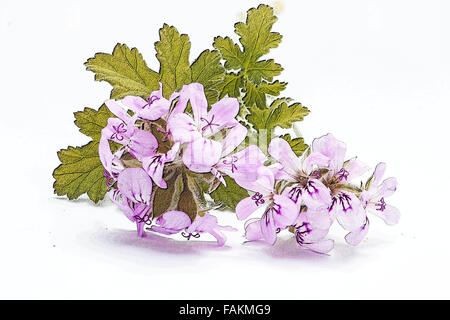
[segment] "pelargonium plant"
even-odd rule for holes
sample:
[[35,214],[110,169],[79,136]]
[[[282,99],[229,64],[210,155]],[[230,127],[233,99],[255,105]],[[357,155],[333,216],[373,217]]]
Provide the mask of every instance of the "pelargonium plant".
[[385,163],[378,164],[370,178],[364,183],[359,180],[370,168],[356,158],[345,159],[346,145],[330,134],[314,139],[309,147],[302,138],[288,135],[275,136],[275,128],[289,129],[310,113],[307,108],[289,98],[278,97],[288,84],[274,79],[283,70],[280,64],[261,58],[281,42],[281,34],[270,31],[277,19],[269,5],[249,9],[246,22],[235,23],[235,31],[239,38],[240,45],[228,37],[215,37],[213,45],[215,50],[205,49],[193,63],[189,62],[190,43],[188,36],[165,24],[160,30],[160,39],[155,45],[160,68],[159,73],[150,69],[136,48],[131,49],[123,44],[117,44],[112,54],[98,53],[85,63],[88,70],[94,72],[96,80],[109,82],[113,87],[110,98],[98,110],[87,108],[75,114],[75,125],[93,140],[81,147],[70,147],[57,152],[61,163],[53,172],[55,193],[74,199],[85,193],[97,204],[106,194],[131,222],[136,223],[138,236],[143,236],[148,232],[169,235],[179,233],[187,239],[198,238],[205,232],[217,238],[218,245],[223,245],[227,239],[224,231],[237,231],[233,227],[219,225],[215,214],[224,209],[236,211],[238,220],[245,220],[245,238],[250,241],[262,241],[273,245],[281,232],[291,233],[300,247],[319,253],[327,253],[334,247],[334,241],[328,238],[329,230],[335,220],[348,232],[344,239],[351,245],[357,245],[363,240],[369,229],[368,211],[381,218],[389,225],[397,224],[400,211],[386,202],[396,189],[396,178],[382,179],[385,169]]

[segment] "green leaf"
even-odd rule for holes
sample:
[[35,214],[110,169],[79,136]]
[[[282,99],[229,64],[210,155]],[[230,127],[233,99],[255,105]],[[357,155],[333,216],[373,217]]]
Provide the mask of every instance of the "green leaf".
[[221,52],[222,57],[226,60],[225,64],[225,68],[229,70],[238,70],[244,67],[244,57],[243,53],[238,45],[233,42],[231,38],[227,37],[224,38],[219,36],[214,39],[213,46]]
[[248,81],[246,81],[246,93],[243,99],[244,102],[247,107],[247,108],[251,109],[255,104],[257,108],[263,109],[266,109],[266,97],[264,91],[260,90],[258,86],[257,88],[252,82]]
[[260,84],[262,79],[272,82],[273,77],[280,75],[283,69],[279,63],[275,63],[273,59],[268,60],[264,60],[256,62],[252,62],[249,66],[247,70],[248,77],[252,82],[256,84]]
[[222,203],[223,205],[220,209],[228,209],[235,210],[237,203],[241,200],[249,196],[248,192],[237,184],[234,180],[228,177],[225,177],[225,182],[226,180],[227,188],[222,184],[214,191],[210,195],[214,200],[214,201],[218,203]]
[[230,74],[226,74],[224,81],[218,86],[219,94],[219,99],[220,99],[227,95],[230,97],[234,97],[236,98],[240,96],[240,89],[242,86],[243,80],[242,76],[237,75],[233,73],[228,73]]
[[247,16],[246,23],[235,23],[235,31],[240,37],[240,41],[244,48],[244,54],[247,66],[249,62],[257,61],[263,55],[268,53],[271,48],[276,48],[281,41],[282,37],[279,33],[271,32],[272,26],[277,20],[272,7],[260,4],[257,9],[253,8],[248,11]]
[[255,104],[262,109],[267,108],[266,95],[277,96],[286,88],[287,83],[278,81],[273,81],[276,76],[280,75],[283,69],[280,64],[275,63],[273,59],[257,61],[260,57],[269,52],[270,48],[276,48],[281,41],[281,34],[271,31],[273,25],[277,20],[272,7],[265,5],[261,5],[257,8],[253,8],[248,11],[246,22],[235,24],[235,31],[240,37],[240,41],[242,48],[228,37],[215,37],[213,46],[220,51],[222,57],[225,61],[225,68],[230,71],[234,71],[238,73],[229,72],[221,88],[219,98],[227,95],[231,97],[240,97],[242,92],[245,107],[251,107]]
[[159,89],[159,74],[149,68],[136,48],[129,49],[125,44],[117,44],[114,49],[112,54],[100,53],[95,54],[94,58],[89,58],[85,64],[86,69],[95,73],[95,80],[100,81],[108,81],[113,87],[111,94],[111,98],[116,99],[120,99],[127,95],[147,96],[153,91]]
[[256,130],[265,129],[269,131],[278,126],[286,129],[291,127],[294,122],[302,121],[304,117],[309,114],[309,110],[299,103],[294,103],[288,106],[289,99],[282,98],[274,101],[268,109],[260,109],[254,106],[249,108],[251,113],[246,119],[251,123]]
[[288,142],[294,152],[297,156],[301,156],[303,153],[308,147],[309,146],[304,143],[304,139],[300,137],[301,138],[293,138],[293,140],[289,134],[287,134],[280,136],[280,137]]
[[70,200],[78,198],[82,194],[87,193],[90,199],[96,203],[104,198],[107,191],[106,179],[103,175],[104,169],[100,161],[98,153],[98,142],[90,142],[86,145],[81,147],[68,147],[68,149],[63,149],[58,152],[58,157],[62,163],[54,170],[53,175],[55,181],[53,185],[54,191],[57,195],[66,195]]
[[164,24],[162,28],[159,31],[160,37],[160,41],[155,43],[155,48],[157,52],[156,56],[160,63],[160,79],[163,85],[163,95],[167,98],[175,91],[181,88],[183,85],[191,82],[191,72],[189,60],[189,56],[191,44],[190,45],[189,37],[185,34],[180,35],[175,27]]
[[90,137],[95,141],[100,141],[101,131],[107,124],[108,119],[114,116],[104,104],[97,110],[86,107],[83,111],[79,111],[74,113],[75,117],[75,125],[80,128],[80,132]]
[[223,82],[225,75],[225,70],[221,63],[221,56],[219,52],[215,50],[213,51],[208,50],[204,50],[194,62],[191,66],[192,74],[192,82],[197,82],[203,84],[208,102],[209,105],[211,105],[218,101],[219,93],[217,87]]

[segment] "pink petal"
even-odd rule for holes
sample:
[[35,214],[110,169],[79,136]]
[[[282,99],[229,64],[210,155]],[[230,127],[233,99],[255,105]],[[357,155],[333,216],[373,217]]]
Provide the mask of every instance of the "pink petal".
[[359,160],[355,157],[346,162],[344,166],[344,169],[349,173],[347,179],[349,182],[355,179],[356,178],[358,178],[368,171],[371,168]]
[[274,194],[273,197],[274,205],[279,206],[274,208],[278,210],[273,210],[273,216],[276,226],[279,227],[284,228],[293,224],[299,214],[298,206],[289,198],[283,195]]
[[171,134],[174,141],[182,143],[187,143],[195,140],[201,136],[201,134],[198,130],[197,126],[195,124],[193,119],[188,115],[183,113],[179,113],[170,117],[167,123],[167,128]]
[[184,85],[179,95],[179,101],[174,109],[173,114],[183,113],[186,108],[189,100],[194,116],[194,122],[197,128],[199,128],[201,124],[200,118],[205,117],[207,113],[207,102],[206,97],[204,93],[204,88],[202,84],[198,83],[192,83],[188,85]]
[[118,104],[115,100],[110,99],[110,100],[105,101],[105,103],[108,108],[114,115],[120,119],[125,122],[128,122],[131,117],[123,107]]
[[330,159],[326,156],[320,153],[316,152],[313,152],[304,160],[303,165],[303,169],[305,173],[310,174],[314,169],[319,168],[328,168],[330,163]]
[[385,172],[386,168],[386,164],[382,162],[380,163],[378,163],[374,171],[372,178],[372,186],[378,186]]
[[204,138],[200,138],[190,143],[184,151],[183,156],[183,162],[191,171],[200,173],[209,172],[214,165],[219,161],[222,149],[222,146],[219,142]]
[[169,235],[170,234],[177,233],[185,229],[191,225],[191,220],[187,214],[181,211],[167,211],[157,218],[156,223],[160,226],[152,226],[149,230]]
[[376,193],[370,198],[375,199],[379,199],[383,197],[386,198],[390,196],[395,192],[397,188],[397,183],[398,185],[396,178],[392,177],[385,179],[378,187]]
[[229,125],[230,121],[231,123],[237,115],[239,111],[239,101],[235,98],[223,98],[212,106],[211,110],[205,115],[204,115],[198,119],[200,120],[199,124],[202,129],[204,136],[209,136],[213,135]]
[[242,199],[237,205],[235,210],[237,216],[239,220],[243,220],[245,219],[255,211],[259,208],[266,205],[266,203],[260,203],[255,200],[250,197],[249,197]]
[[349,200],[345,200],[345,198],[341,198],[337,197],[337,199],[333,206],[332,212],[331,213],[336,216],[336,218],[341,226],[346,230],[353,231],[359,228],[365,223],[366,219],[366,214],[364,209],[359,199],[352,193],[346,193],[342,192],[340,193],[349,196]]
[[313,152],[317,152],[327,156],[330,160],[329,168],[334,171],[338,171],[342,168],[345,156],[346,150],[346,144],[338,140],[331,134],[327,134],[327,135],[314,139],[311,147]]
[[318,253],[325,254],[331,251],[334,247],[334,241],[330,239],[324,239],[326,240],[321,240],[317,242],[305,244],[303,244],[303,247],[308,249],[314,252]]
[[118,178],[118,188],[121,193],[129,199],[135,202],[145,203],[145,204],[149,205],[150,203],[152,188],[152,183],[150,178],[146,172],[141,168],[127,168],[121,172]]
[[273,192],[274,184],[275,180],[273,170],[267,167],[262,166],[257,168],[257,178],[255,181],[251,181],[236,179],[236,183],[245,189],[260,193],[263,195],[267,195]]
[[263,216],[260,221],[260,227],[262,236],[265,241],[273,245],[276,241],[277,238],[276,229],[275,223],[272,215],[270,212],[266,212]]
[[359,244],[366,236],[368,232],[369,228],[369,221],[366,217],[366,222],[361,226],[355,230],[348,233],[345,237],[346,242],[351,245],[355,246]]
[[263,237],[261,230],[260,221],[260,219],[256,219],[252,221],[245,224],[245,238],[250,241],[261,240]]
[[158,148],[158,142],[156,138],[155,138],[153,134],[147,131],[136,129],[133,134],[134,135],[130,138],[130,142],[128,145],[129,150],[134,156],[140,160],[144,157],[153,156]]
[[109,143],[107,139],[103,137],[103,134],[102,136],[99,143],[99,157],[101,162],[103,166],[107,171],[111,172],[112,166],[112,164],[114,157],[111,151]]
[[229,131],[222,143],[223,145],[222,153],[222,157],[226,156],[236,149],[236,147],[243,142],[247,134],[247,128],[240,124],[237,124]]
[[283,169],[293,180],[302,169],[302,165],[300,160],[295,154],[292,150],[288,142],[281,138],[273,138],[270,143],[268,149],[269,154],[279,162],[280,162],[283,167]]
[[386,204],[384,210],[382,211],[379,209],[381,208],[374,205],[372,203],[369,207],[371,212],[382,219],[388,225],[394,225],[398,223],[400,218],[400,211],[395,207],[388,204]]

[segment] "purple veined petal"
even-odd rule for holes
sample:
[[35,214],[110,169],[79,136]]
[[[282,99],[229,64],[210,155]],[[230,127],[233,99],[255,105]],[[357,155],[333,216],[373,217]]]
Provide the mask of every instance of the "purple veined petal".
[[129,199],[134,202],[139,203],[150,204],[152,188],[152,182],[148,174],[141,168],[127,168],[120,173],[118,177],[118,188],[121,193]]
[[302,187],[298,185],[293,185],[295,186],[290,186],[285,188],[282,193],[283,196],[287,197],[296,204],[297,209],[299,213],[302,203],[303,205],[303,199],[302,201],[303,195],[303,189]]
[[138,112],[145,108],[148,104],[148,102],[142,98],[138,96],[128,95],[121,100],[122,104],[124,105],[135,112]]
[[327,208],[331,205],[332,199],[330,193],[330,189],[325,186],[320,180],[314,179],[309,179],[302,191],[302,198],[305,204],[308,208],[320,209],[321,208]]
[[180,149],[180,143],[175,143],[169,151],[165,154],[157,154],[153,156],[146,157],[142,160],[142,164],[143,168],[149,175],[158,187],[163,188],[163,189],[167,188],[167,184],[162,177],[165,163],[173,161],[176,157]]
[[167,123],[167,129],[171,134],[174,141],[182,143],[185,143],[193,141],[201,137],[201,133],[199,132],[197,127],[192,118],[188,115],[183,113],[178,113],[180,114],[171,115]]
[[156,223],[160,226],[153,225],[149,230],[160,233],[168,235],[172,234],[177,233],[185,229],[191,225],[191,220],[187,214],[181,211],[167,211],[157,218]]
[[303,171],[308,174],[309,174],[316,168],[328,168],[330,163],[330,159],[326,156],[320,153],[316,152],[313,152],[304,160],[303,165]]
[[267,211],[262,217],[259,222],[260,224],[260,228],[263,240],[272,245],[276,242],[277,236],[275,222],[271,212]]
[[352,231],[348,233],[345,237],[346,242],[351,245],[355,246],[361,243],[361,242],[366,236],[368,232],[369,228],[369,221],[367,217],[366,220],[364,224],[355,230]]
[[[223,98],[213,105],[210,110],[207,114],[200,117],[199,127],[201,129],[203,136],[207,137],[213,135],[221,130],[227,126],[231,122],[232,122],[237,115],[239,111],[239,101],[235,98]],[[245,138],[245,134],[243,137]]]
[[108,172],[112,172],[112,164],[114,157],[111,151],[109,143],[107,139],[102,135],[102,136],[99,143],[99,157],[101,162],[103,166]]
[[[377,191],[370,198],[375,199],[386,198],[390,196],[395,192],[397,188],[397,183],[398,185],[396,178],[392,177],[385,179],[375,190]],[[371,190],[372,192],[372,187]]]
[[129,150],[131,154],[132,154],[139,160],[145,157],[155,155],[156,151],[158,148],[158,142],[152,133],[144,130],[136,129],[133,134],[128,145]]
[[127,123],[131,117],[123,107],[118,104],[115,100],[110,99],[110,100],[105,101],[105,103],[108,108],[113,114],[124,122]]
[[262,207],[265,207],[267,203],[267,200],[262,198],[262,194],[257,193],[251,197],[248,197],[241,200],[236,206],[235,212],[236,212],[237,217],[240,221],[245,219],[258,209]]
[[348,174],[346,180],[350,182],[351,181],[361,176],[365,173],[370,170],[370,167],[365,164],[361,161],[356,158],[358,157],[354,157],[346,162],[344,165],[344,170],[346,170]]
[[238,123],[229,131],[222,143],[223,147],[221,156],[224,157],[228,155],[234,150],[236,149],[236,147],[244,141],[248,131],[246,127]]
[[157,155],[149,157],[144,158],[142,161],[142,166],[143,168],[152,179],[158,187],[165,189],[167,188],[167,184],[163,178],[162,179],[165,161],[164,163],[163,159],[164,155],[158,154]]
[[260,193],[264,196],[271,194],[273,192],[275,179],[274,176],[273,171],[267,167],[261,166],[257,170],[257,179],[254,181],[250,181],[238,179],[234,179],[236,183],[245,189]]
[[320,153],[324,155],[330,159],[329,169],[333,171],[337,171],[341,169],[343,165],[346,151],[346,144],[338,140],[331,134],[327,134],[327,135],[314,139],[312,143],[312,152],[316,152]]
[[400,218],[400,211],[395,207],[391,205],[384,203],[384,204],[380,202],[381,203],[369,204],[368,206],[368,210],[369,208],[370,212],[382,219],[387,225],[393,225],[397,224]]
[[212,167],[210,172],[226,187],[227,185],[225,180],[222,174],[214,167]]
[[245,238],[250,241],[254,241],[263,239],[263,235],[262,235],[260,223],[260,219],[251,219],[253,220],[248,220],[245,225]]
[[330,239],[325,239],[317,242],[303,244],[302,247],[303,247],[311,251],[322,254],[326,254],[330,252],[334,247],[334,241]]
[[275,163],[268,166],[266,167],[268,168],[272,171],[276,180],[285,180],[291,182],[295,182],[295,179],[294,179],[283,170],[283,166],[279,163]]
[[128,219],[134,222],[135,220],[133,211],[128,204],[128,199],[121,194],[119,190],[115,189],[117,190],[109,190],[108,194],[111,200],[125,215]]
[[186,166],[190,170],[194,172],[202,173],[206,172],[210,172],[211,168],[220,160],[221,150],[222,152],[222,146],[219,142],[204,138],[200,138],[188,144],[183,154],[183,161]]
[[295,178],[302,169],[302,165],[300,160],[295,154],[292,150],[288,142],[281,138],[273,138],[270,143],[268,149],[269,154],[279,162],[280,162],[283,167],[283,169],[287,174],[293,178]]
[[276,226],[282,228],[284,228],[293,224],[299,214],[298,206],[289,198],[283,195],[274,194],[273,197],[274,206],[272,211],[272,215]]
[[357,229],[365,223],[366,219],[366,214],[364,209],[359,199],[352,193],[340,192],[339,194],[334,196],[330,208],[330,213],[335,216],[340,225],[346,230],[353,231]]

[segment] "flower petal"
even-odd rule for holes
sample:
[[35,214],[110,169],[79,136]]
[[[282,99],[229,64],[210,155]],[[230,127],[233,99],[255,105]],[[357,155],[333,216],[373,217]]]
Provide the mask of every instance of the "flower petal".
[[169,235],[172,234],[177,233],[185,229],[191,225],[191,220],[187,214],[181,211],[167,211],[157,218],[156,223],[160,226],[152,226],[149,230]]
[[268,210],[263,216],[259,222],[260,224],[260,228],[263,239],[267,242],[272,245],[276,242],[277,236],[275,222],[271,213]]
[[246,136],[248,131],[246,127],[240,124],[237,124],[229,131],[222,143],[223,145],[222,153],[222,157],[226,156],[236,149],[237,146],[242,143]]
[[302,165],[300,160],[292,150],[288,142],[281,138],[275,138],[271,140],[268,149],[270,155],[283,165],[283,169],[291,178],[295,178],[298,173],[302,169]]
[[151,156],[155,154],[158,147],[158,142],[152,133],[144,130],[136,129],[130,139],[130,143],[128,144],[128,148],[131,154],[135,156],[139,161],[144,157]]
[[260,208],[260,207],[265,205],[265,203],[260,203],[250,197],[249,197],[242,199],[236,206],[235,212],[236,212],[237,217],[240,221],[245,219],[255,211]]
[[273,208],[277,210],[272,210],[272,214],[277,227],[284,228],[293,224],[297,217],[299,212],[297,205],[289,198],[283,195],[274,194],[273,196],[274,206],[279,206],[277,207]]
[[372,204],[368,206],[371,212],[380,218],[388,225],[393,225],[397,224],[400,218],[400,211],[395,207],[391,205],[387,204],[385,204],[384,210],[380,210],[381,208]]
[[233,123],[239,111],[239,101],[235,98],[230,98],[226,97],[228,98],[223,98],[212,106],[210,111],[205,115],[204,115],[199,118],[199,124],[204,136],[209,136],[213,135]]
[[263,237],[261,230],[260,221],[260,219],[258,219],[248,220],[245,226],[245,238],[250,241],[261,240]]
[[121,193],[129,199],[134,202],[139,203],[137,202],[144,203],[149,205],[150,203],[152,188],[152,183],[150,178],[146,172],[141,168],[127,168],[120,173],[118,177],[118,188]]
[[303,244],[302,247],[306,248],[314,252],[322,254],[325,254],[331,251],[334,247],[334,241],[330,239],[325,239],[317,242]]
[[355,230],[352,231],[348,233],[345,237],[346,242],[351,245],[355,246],[359,244],[366,236],[368,232],[369,228],[369,221],[366,217],[366,222],[361,226]]
[[183,156],[183,162],[191,171],[200,173],[209,172],[214,165],[219,161],[222,149],[222,146],[219,142],[204,138],[199,138],[193,142],[189,143],[184,151]]
[[354,157],[344,163],[344,168],[348,173],[347,179],[346,180],[350,182],[356,178],[358,178],[365,173],[371,168],[365,164],[361,161],[356,158],[358,157]]
[[329,168],[330,170],[337,171],[341,169],[343,165],[346,151],[346,144],[338,140],[331,134],[327,134],[327,135],[314,139],[311,148],[313,152],[317,152],[322,154],[326,156],[330,159]]
[[198,130],[197,126],[195,124],[193,119],[188,115],[183,113],[179,113],[170,117],[167,123],[167,129],[171,134],[174,141],[182,143],[187,143],[195,140],[201,136],[201,134]]
[[109,110],[117,117],[123,121],[127,123],[130,119],[131,117],[124,108],[120,105],[114,100],[110,99],[110,100],[105,101],[105,103]]

